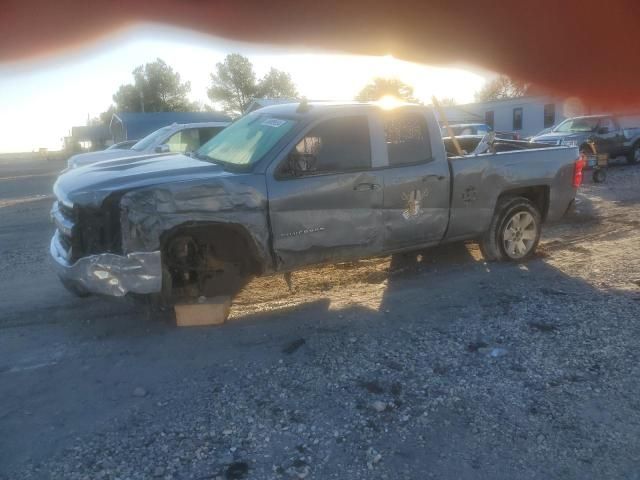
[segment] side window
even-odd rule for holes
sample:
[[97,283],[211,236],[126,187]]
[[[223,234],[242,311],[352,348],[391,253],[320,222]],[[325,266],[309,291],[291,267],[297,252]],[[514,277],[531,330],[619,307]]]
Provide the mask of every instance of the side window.
[[198,129],[199,135],[199,143],[198,147],[206,143],[223,129],[223,127],[206,127]]
[[611,118],[604,118],[600,121],[599,126],[599,128],[607,129],[608,132],[612,132],[612,131],[616,130],[614,123]]
[[611,121],[613,130],[617,130],[616,131],[621,129],[620,123],[619,122],[617,118],[611,117]]
[[547,128],[552,127],[555,123],[555,104],[545,104],[544,107],[544,127]]
[[169,137],[169,139],[164,142],[165,144],[169,146],[169,150],[172,152],[180,152],[182,132],[181,131],[176,133]]
[[296,173],[291,172],[291,167],[285,168],[287,176],[311,175],[316,174],[371,169],[371,151],[368,121],[367,116],[353,116],[330,119],[315,126],[301,139],[290,154],[288,160],[289,162],[294,161],[299,166]]
[[410,165],[419,163],[423,163],[431,159],[431,151],[427,125],[425,118],[421,115],[416,113],[407,113],[398,112],[383,118],[385,135],[385,141],[387,146],[389,166],[395,166]]
[[178,132],[171,136],[165,143],[169,146],[169,151],[177,153],[183,153],[196,150],[199,146],[199,137],[197,129],[186,129]]
[[522,107],[518,107],[513,109],[513,130],[520,130],[522,129],[523,121],[523,111]]
[[494,129],[494,111],[486,111],[485,114],[485,123],[492,129]]

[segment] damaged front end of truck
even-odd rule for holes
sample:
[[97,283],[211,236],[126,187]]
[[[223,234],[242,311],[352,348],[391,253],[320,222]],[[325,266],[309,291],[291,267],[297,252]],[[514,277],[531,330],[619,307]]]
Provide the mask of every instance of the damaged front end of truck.
[[208,296],[222,292],[230,294],[237,292],[252,275],[262,273],[272,267],[268,247],[268,231],[264,182],[260,176],[230,174],[216,164],[177,154],[173,159],[167,157],[137,161],[106,162],[68,172],[59,177],[54,188],[56,199],[52,209],[52,218],[57,228],[49,248],[56,270],[63,284],[75,294],[84,295],[92,293],[114,296],[133,294],[155,294],[167,301],[188,297]]

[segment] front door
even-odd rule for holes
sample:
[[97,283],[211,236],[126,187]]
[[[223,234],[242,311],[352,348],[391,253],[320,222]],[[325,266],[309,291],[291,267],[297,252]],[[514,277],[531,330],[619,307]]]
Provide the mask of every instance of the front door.
[[611,117],[605,117],[600,120],[597,128],[596,143],[596,149],[598,153],[609,154],[612,158],[617,156],[621,148],[623,140],[622,132],[616,122]]
[[[383,194],[381,173],[373,169],[368,115],[328,118],[312,126],[296,141],[294,146],[281,162],[268,172],[269,210],[277,268],[281,270],[288,270],[303,265],[348,260],[378,253],[382,250],[382,230],[381,213]],[[304,159],[304,168],[294,171],[290,168],[291,157]]]
[[415,246],[438,243],[443,237],[448,226],[450,175],[446,158],[433,159],[430,137],[425,116],[422,112],[399,110],[390,112],[380,117],[385,139],[388,167],[382,170],[384,186],[383,216],[384,230],[384,250],[392,250]]

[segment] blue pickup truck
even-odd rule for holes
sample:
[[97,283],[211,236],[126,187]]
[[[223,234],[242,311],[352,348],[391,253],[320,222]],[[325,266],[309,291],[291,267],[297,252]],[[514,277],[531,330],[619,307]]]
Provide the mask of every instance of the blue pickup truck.
[[640,128],[624,128],[616,115],[590,115],[570,118],[547,131],[531,138],[531,142],[540,144],[559,145],[578,147],[582,152],[593,153],[588,143],[593,142],[598,154],[607,154],[612,158],[624,156],[629,164],[635,164],[640,162]]

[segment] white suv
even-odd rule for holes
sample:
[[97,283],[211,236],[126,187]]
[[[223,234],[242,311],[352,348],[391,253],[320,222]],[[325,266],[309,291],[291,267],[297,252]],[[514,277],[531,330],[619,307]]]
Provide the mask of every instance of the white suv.
[[204,123],[174,124],[158,129],[140,140],[127,150],[111,149],[74,155],[68,161],[68,168],[75,168],[103,161],[162,153],[186,153],[197,150],[201,146],[230,124],[230,122],[202,122]]

